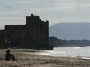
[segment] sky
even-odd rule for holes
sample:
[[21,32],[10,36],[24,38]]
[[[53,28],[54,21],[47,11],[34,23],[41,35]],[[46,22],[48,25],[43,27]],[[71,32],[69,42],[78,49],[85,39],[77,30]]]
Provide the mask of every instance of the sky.
[[56,24],[56,23],[67,22],[90,22],[90,0],[0,0],[0,28],[2,28],[5,26],[3,25],[12,24],[10,25],[15,24],[15,25],[18,24],[25,24],[26,22],[26,16],[29,16],[32,12],[35,15],[40,16],[41,19],[45,21],[48,20],[49,20],[49,24],[50,26]]

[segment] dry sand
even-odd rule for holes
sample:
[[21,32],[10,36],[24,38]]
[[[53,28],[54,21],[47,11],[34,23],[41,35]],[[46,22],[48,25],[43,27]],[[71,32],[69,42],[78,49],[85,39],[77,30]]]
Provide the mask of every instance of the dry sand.
[[2,49],[4,50],[0,50],[0,67],[90,67],[90,60],[88,59],[75,58],[67,57],[56,57],[43,55],[39,55],[35,54],[39,51],[28,50],[18,49],[11,49],[13,55],[14,54],[16,57],[16,61],[5,61],[4,57],[5,53],[6,50]]

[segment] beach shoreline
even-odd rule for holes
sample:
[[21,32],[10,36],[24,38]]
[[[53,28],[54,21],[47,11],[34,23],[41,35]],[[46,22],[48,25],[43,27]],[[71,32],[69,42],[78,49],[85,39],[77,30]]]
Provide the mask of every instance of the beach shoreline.
[[16,60],[17,61],[5,61],[4,57],[6,49],[4,50],[0,50],[0,67],[73,67],[71,66],[76,67],[90,67],[90,59],[85,58],[87,59],[84,58],[84,59],[78,56],[79,57],[72,57],[66,56],[68,57],[62,56],[55,56],[43,55],[39,55],[40,52],[43,53],[43,51],[31,50],[16,49],[11,49],[12,52],[11,52],[14,56],[15,54]]

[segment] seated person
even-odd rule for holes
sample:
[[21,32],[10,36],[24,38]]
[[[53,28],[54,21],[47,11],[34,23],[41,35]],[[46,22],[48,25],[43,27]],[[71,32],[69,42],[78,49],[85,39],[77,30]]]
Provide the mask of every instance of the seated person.
[[12,51],[8,50],[7,49],[5,56],[5,60],[10,61],[10,60],[15,61],[15,56],[10,53]]

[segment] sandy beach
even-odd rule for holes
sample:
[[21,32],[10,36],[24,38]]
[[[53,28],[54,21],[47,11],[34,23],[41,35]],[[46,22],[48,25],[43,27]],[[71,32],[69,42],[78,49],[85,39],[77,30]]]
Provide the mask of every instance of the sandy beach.
[[17,61],[5,61],[5,60],[4,56],[6,52],[5,53],[6,49],[1,49],[0,52],[0,67],[90,67],[90,59],[83,59],[79,57],[70,57],[56,56],[51,56],[45,55],[41,54],[43,55],[39,54],[41,55],[38,54],[42,52],[42,51],[33,50],[19,49],[11,49],[12,52],[11,52],[14,56],[15,54],[16,60]]

